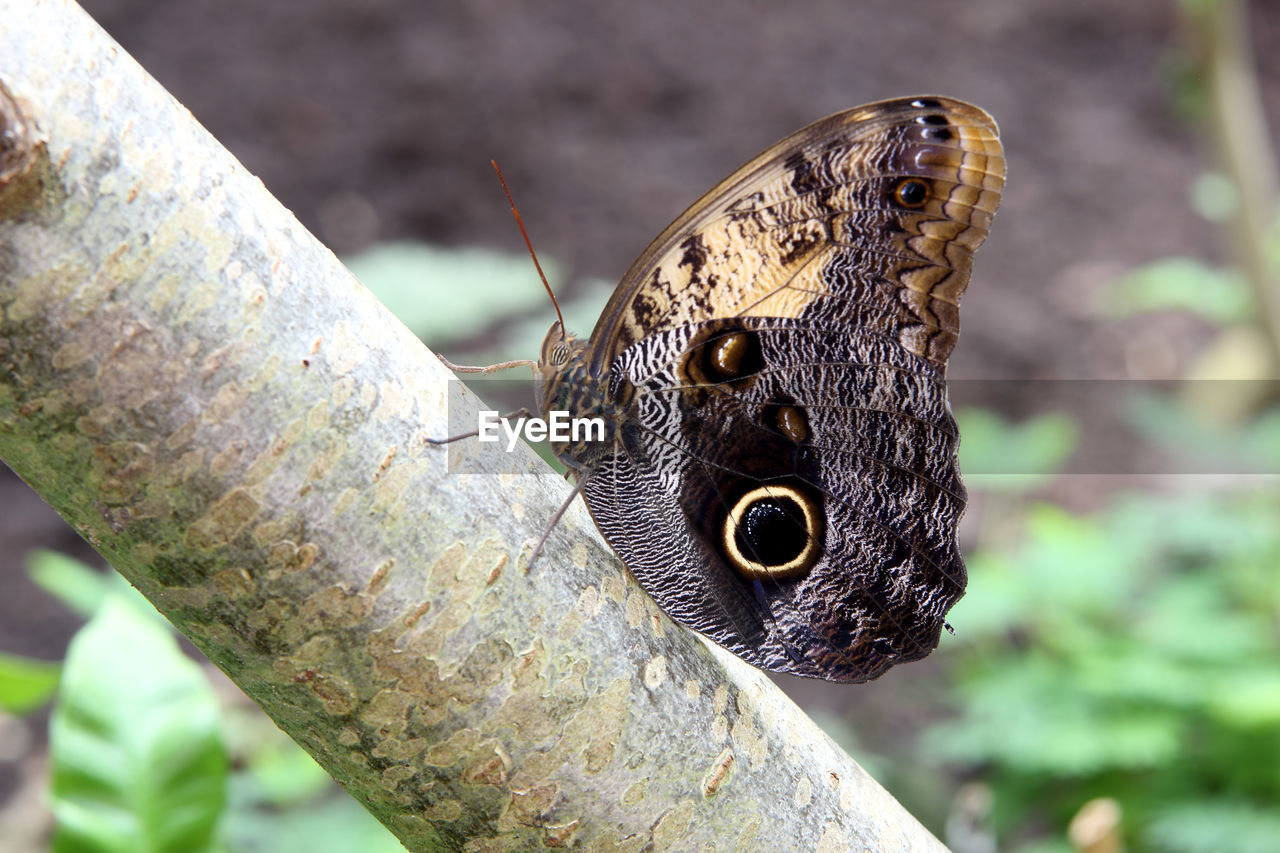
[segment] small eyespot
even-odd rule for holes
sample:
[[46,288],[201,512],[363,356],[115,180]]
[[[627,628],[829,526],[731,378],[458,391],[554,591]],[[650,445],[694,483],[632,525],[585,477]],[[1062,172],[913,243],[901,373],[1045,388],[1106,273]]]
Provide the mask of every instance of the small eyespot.
[[938,100],[929,98],[919,98],[911,101],[911,106],[920,109],[939,109],[942,105]]
[[798,445],[807,441],[810,435],[806,412],[803,408],[788,403],[776,404],[765,406],[763,417],[765,427],[781,432],[787,438]]
[[925,182],[912,178],[905,180],[898,184],[894,191],[894,196],[897,202],[902,206],[909,209],[918,209],[924,206],[929,197],[929,189]]
[[755,333],[746,331],[737,331],[712,339],[703,345],[704,371],[708,381],[730,381],[744,378],[758,372],[763,366],[759,338]]

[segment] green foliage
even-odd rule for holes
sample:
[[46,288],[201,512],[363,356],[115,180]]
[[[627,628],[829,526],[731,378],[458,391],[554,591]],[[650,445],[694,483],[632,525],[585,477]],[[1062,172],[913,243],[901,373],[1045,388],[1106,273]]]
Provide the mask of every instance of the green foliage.
[[57,664],[0,652],[0,711],[18,714],[28,713],[42,706],[52,698],[57,686],[61,667]]
[[32,582],[78,615],[87,619],[95,613],[115,581],[120,579],[112,573],[103,573],[69,556],[54,551],[41,549],[29,552],[25,560],[25,568]]
[[1043,485],[1067,462],[1078,444],[1078,428],[1070,417],[1061,413],[1050,413],[1030,418],[1019,424],[1013,424],[987,409],[968,408],[957,411],[956,417],[962,438],[959,449],[959,464],[970,486],[1002,492],[1021,492]]
[[[345,259],[344,263],[387,307],[419,337],[428,341],[452,341],[464,339],[489,327],[497,320],[496,311],[482,310],[476,306],[496,305],[508,316],[520,316],[549,307],[548,298],[528,257],[479,249],[450,249],[406,242],[382,244]],[[555,288],[562,277],[557,265],[549,259],[540,259],[549,281]]]
[[1280,835],[1280,818],[1274,809],[1263,809],[1254,804],[1227,799],[1214,799],[1202,802],[1178,804],[1159,810],[1153,817],[1145,836],[1153,848],[1188,853],[1223,853],[1228,850],[1237,853],[1275,853]]
[[1137,849],[1249,851],[1280,819],[1280,640],[1275,629],[1280,608],[1280,500],[1271,494],[1130,498],[1095,516],[1075,516],[1045,504],[1029,508],[1022,542],[1006,550],[980,552],[970,560],[970,591],[949,616],[962,642],[943,646],[955,669],[958,716],[927,731],[923,748],[958,766],[979,769],[996,791],[997,819],[1005,835],[1015,837],[1040,819],[1061,826],[1089,798],[1107,795],[1121,801]]
[[221,835],[226,849],[240,853],[349,853],[404,853],[398,841],[352,798],[336,786],[326,772],[255,707],[228,708],[223,724],[239,769],[230,777],[230,803],[223,820]]
[[1240,203],[1240,194],[1239,189],[1228,176],[1220,172],[1212,171],[1202,173],[1194,178],[1189,189],[1189,201],[1193,210],[1209,222],[1224,223],[1239,210]]
[[[572,334],[586,336],[591,332],[614,286],[613,282],[593,278],[579,282],[572,296],[557,294],[566,325]],[[501,348],[505,358],[534,357],[539,351],[542,341],[551,325],[556,319],[554,308],[544,296],[545,305],[542,310],[518,320],[504,333]]]
[[115,573],[105,574],[64,555],[40,550],[29,555],[26,568],[37,584],[91,621],[74,637],[62,667],[0,654],[0,709],[22,711],[40,705],[57,686],[58,702],[51,722],[52,804],[57,826],[56,851],[256,851],[316,853],[403,851],[393,836],[333,782],[308,754],[285,736],[255,705],[221,708],[202,668],[179,650],[173,632],[148,602]]
[[[413,242],[381,244],[343,261],[399,320],[436,350],[453,349],[495,327],[503,327],[500,345],[466,351],[470,362],[489,364],[513,359],[536,357],[544,336],[557,316],[528,256],[480,249],[448,249]],[[558,300],[569,331],[583,336],[591,331],[615,283],[588,278],[566,289],[563,274],[554,260],[540,256],[541,265]]]
[[233,785],[233,806],[228,815],[223,834],[228,849],[242,853],[372,853],[404,853],[404,848],[391,834],[354,800],[339,789],[321,799],[308,801],[308,808],[296,808],[278,812],[267,809],[254,802],[252,792],[246,795]]
[[1197,409],[1193,411],[1186,405],[1165,395],[1149,394],[1135,395],[1127,411],[1129,421],[1177,461],[1181,471],[1187,473],[1225,473],[1234,472],[1250,474],[1280,473],[1280,407],[1270,409],[1240,423],[1223,423],[1220,414],[1237,412],[1248,404],[1264,384],[1246,381],[1206,380],[1190,390],[1195,392]]
[[51,721],[52,807],[57,823],[55,850],[65,853],[72,851],[197,851],[210,849],[216,824],[225,799],[227,761],[220,734],[216,699],[199,666],[180,652],[172,634],[119,597],[108,597],[88,624],[73,639],[66,658],[58,702]]
[[1125,317],[1154,311],[1179,310],[1195,314],[1213,322],[1224,324],[1244,321],[1253,316],[1254,308],[1248,288],[1242,276],[1234,270],[1214,268],[1197,259],[1185,257],[1168,257],[1146,264],[1117,279],[1104,293],[1103,311],[1113,317]]

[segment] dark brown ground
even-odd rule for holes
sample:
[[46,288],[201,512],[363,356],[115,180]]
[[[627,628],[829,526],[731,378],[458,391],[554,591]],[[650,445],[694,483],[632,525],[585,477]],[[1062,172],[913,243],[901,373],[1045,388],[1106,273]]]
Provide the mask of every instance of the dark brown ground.
[[[1188,183],[1209,163],[1203,144],[1175,108],[1181,39],[1175,0],[987,0],[740,2],[541,0],[535,3],[315,0],[89,0],[85,8],[305,223],[341,254],[389,238],[522,250],[488,160],[501,162],[541,251],[565,261],[574,274],[617,278],[648,240],[701,192],[766,145],[811,120],[844,107],[896,95],[936,92],[972,100],[997,116],[1010,160],[1008,191],[964,304],[964,334],[952,362],[952,377],[1118,377],[1126,375],[1124,352],[1148,332],[1099,320],[1091,299],[1114,273],[1171,253],[1219,255],[1218,237],[1187,206]],[[6,469],[0,471],[0,649],[56,659],[77,622],[25,581],[19,559],[35,545],[92,553]],[[1256,1],[1253,12],[1255,45],[1273,133],[1280,130],[1280,6]],[[837,693],[815,689],[819,703],[900,708],[911,682],[882,683]],[[1180,369],[1203,338],[1183,320],[1169,325]]]

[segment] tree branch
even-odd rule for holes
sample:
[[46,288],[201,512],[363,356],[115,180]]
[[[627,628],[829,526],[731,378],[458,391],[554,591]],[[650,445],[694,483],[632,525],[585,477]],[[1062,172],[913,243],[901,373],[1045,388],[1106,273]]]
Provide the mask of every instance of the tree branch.
[[1238,265],[1248,285],[1256,310],[1256,322],[1269,356],[1266,376],[1280,376],[1280,285],[1268,254],[1275,214],[1276,182],[1273,148],[1270,141],[1249,33],[1248,9],[1242,0],[1217,0],[1213,2],[1183,2],[1183,10],[1196,36],[1207,85],[1209,115],[1206,119],[1220,169],[1238,191],[1240,197],[1226,229],[1234,262]]
[[182,631],[412,850],[658,849],[937,850],[941,846],[759,673],[669,622],[608,553],[579,505],[569,512],[531,574],[519,560],[567,489],[532,454],[472,453],[469,441],[443,451],[423,439],[445,434],[446,370],[204,130],[73,3],[0,0],[0,76],[5,148],[0,167],[0,455]]

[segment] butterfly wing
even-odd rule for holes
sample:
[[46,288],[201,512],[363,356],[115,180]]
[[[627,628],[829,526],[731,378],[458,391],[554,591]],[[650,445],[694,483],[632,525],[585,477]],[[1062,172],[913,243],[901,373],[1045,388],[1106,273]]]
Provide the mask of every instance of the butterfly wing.
[[[954,537],[965,496],[955,465],[956,431],[939,375],[918,368],[896,342],[874,329],[831,328],[792,318],[748,318],[701,323],[657,333],[632,346],[615,363],[614,383],[627,384],[636,404],[621,426],[620,450],[607,456],[585,484],[586,501],[602,533],[657,602],[674,617],[762,668],[839,681],[868,681],[895,663],[921,658],[936,647],[945,615],[964,590],[966,574]],[[754,368],[716,382],[690,381],[702,357],[728,338],[748,340]]]
[[849,326],[875,322],[897,333],[904,348],[944,367],[958,333],[957,303],[969,280],[973,253],[985,239],[1004,185],[1005,163],[994,120],[980,108],[953,99],[933,96],[882,101],[829,116],[783,139],[716,186],[665,229],[633,263],[606,306],[592,336],[592,372],[602,372],[622,350],[652,333],[689,322],[689,318],[810,316]]
[[673,617],[763,668],[839,681],[866,681],[898,662],[923,657],[937,645],[945,614],[964,591],[965,571],[954,534],[965,500],[955,461],[957,438],[942,379],[958,331],[957,302],[968,281],[973,253],[985,237],[1003,185],[1004,161],[993,121],[978,108],[950,99],[929,97],[883,102],[832,116],[786,138],[716,187],[653,241],[620,284],[591,338],[587,359],[609,384],[607,396],[622,409],[613,450],[599,458],[583,487],[587,505],[606,538],[645,588]]

